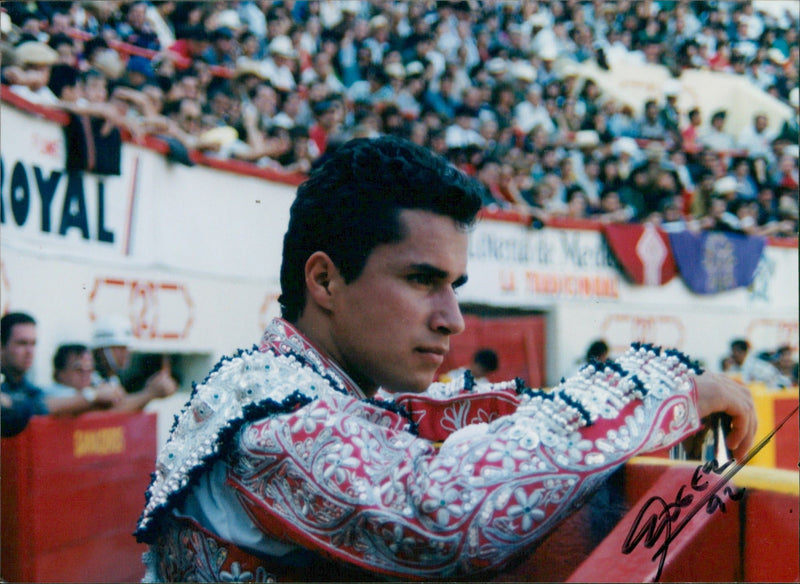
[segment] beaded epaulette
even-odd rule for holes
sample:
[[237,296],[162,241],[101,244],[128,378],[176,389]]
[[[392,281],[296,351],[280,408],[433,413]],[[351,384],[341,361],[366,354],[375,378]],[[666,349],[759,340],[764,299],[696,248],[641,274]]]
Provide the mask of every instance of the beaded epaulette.
[[313,370],[304,366],[293,356],[251,350],[240,352],[232,358],[223,358],[212,370],[204,382],[195,386],[190,399],[176,418],[170,437],[158,456],[150,487],[146,493],[147,502],[136,532],[138,540],[148,542],[154,517],[174,507],[187,492],[194,479],[204,472],[226,450],[225,446],[244,423],[267,416],[291,411],[317,398],[321,391],[332,390],[328,381]]

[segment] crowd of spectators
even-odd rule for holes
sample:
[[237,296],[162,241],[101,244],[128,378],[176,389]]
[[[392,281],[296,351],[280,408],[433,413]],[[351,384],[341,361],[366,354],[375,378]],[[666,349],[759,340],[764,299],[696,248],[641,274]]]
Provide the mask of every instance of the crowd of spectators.
[[32,416],[50,415],[57,416],[74,416],[93,411],[133,412],[142,410],[151,401],[168,397],[175,393],[178,387],[178,380],[173,376],[171,364],[167,356],[162,356],[160,365],[151,368],[138,380],[129,375],[132,355],[129,346],[134,338],[129,320],[118,316],[103,317],[96,323],[91,345],[73,342],[66,342],[58,346],[53,356],[53,384],[43,388],[34,385],[27,377],[32,367],[37,343],[37,322],[30,314],[19,312],[8,312],[0,320],[0,411],[2,415],[0,431],[3,437],[16,435],[25,429]]
[[[797,11],[762,13],[754,2],[627,1],[609,3],[598,0],[401,2],[390,0],[234,1],[214,2],[119,0],[100,2],[3,2],[3,82],[27,99],[94,116],[137,137],[150,134],[167,140],[174,159],[190,164],[186,152],[199,149],[210,156],[305,173],[345,139],[397,133],[440,153],[488,186],[487,206],[522,211],[538,226],[556,217],[614,222],[654,221],[666,230],[692,228],[794,236],[798,228],[798,73],[800,66]],[[726,105],[713,112],[678,109],[678,85],[666,85],[663,97],[644,104],[641,115],[601,91],[596,82],[576,75],[576,66],[590,60],[605,68],[634,63],[664,64],[676,78],[685,69],[724,71],[744,76],[757,87],[792,106],[793,114],[779,128],[760,111],[738,136],[726,129]]]

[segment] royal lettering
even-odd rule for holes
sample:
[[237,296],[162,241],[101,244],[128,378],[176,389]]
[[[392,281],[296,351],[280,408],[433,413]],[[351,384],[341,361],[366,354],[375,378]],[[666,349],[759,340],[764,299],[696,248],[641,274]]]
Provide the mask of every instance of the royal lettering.
[[5,160],[0,160],[0,223],[13,225],[28,230],[38,223],[34,228],[43,234],[56,234],[63,237],[68,237],[75,233],[83,240],[114,244],[115,234],[108,220],[105,184],[103,180],[81,172],[66,173],[56,170],[51,171],[45,170],[36,165],[29,167],[22,161],[15,162],[7,177]]
[[30,207],[30,189],[27,174],[22,164],[17,162],[12,172],[10,194],[11,208],[13,217],[16,224],[21,226],[26,222]]
[[107,229],[105,223],[105,184],[101,181],[98,182],[97,201],[98,206],[97,221],[97,237],[98,241],[109,243],[114,243],[114,233]]
[[48,178],[45,178],[41,169],[34,166],[34,173],[42,204],[41,221],[41,230],[46,233],[51,232],[51,207],[52,201],[56,193],[56,187],[61,177],[61,173],[57,171],[52,172]]
[[64,235],[72,228],[78,228],[84,239],[89,239],[89,232],[85,198],[83,188],[83,182],[77,178],[77,173],[70,173],[68,177],[66,194],[62,209],[61,222],[59,229],[59,234]]

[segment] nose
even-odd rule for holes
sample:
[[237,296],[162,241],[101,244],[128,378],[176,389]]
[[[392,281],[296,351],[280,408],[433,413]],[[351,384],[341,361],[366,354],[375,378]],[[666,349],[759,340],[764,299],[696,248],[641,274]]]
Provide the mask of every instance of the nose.
[[458,299],[452,287],[446,285],[441,293],[436,296],[436,300],[430,322],[431,329],[446,335],[452,335],[461,333],[465,327],[465,323],[458,303]]

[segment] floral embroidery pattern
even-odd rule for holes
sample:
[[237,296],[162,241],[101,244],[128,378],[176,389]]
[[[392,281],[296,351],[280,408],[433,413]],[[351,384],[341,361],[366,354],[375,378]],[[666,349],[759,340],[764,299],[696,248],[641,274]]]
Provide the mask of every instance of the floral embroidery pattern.
[[165,529],[160,537],[157,552],[152,550],[146,554],[145,562],[151,573],[145,576],[145,582],[154,580],[150,576],[154,570],[162,576],[157,580],[188,582],[236,582],[269,583],[277,581],[273,575],[268,573],[263,566],[254,563],[254,567],[242,565],[241,561],[232,558],[237,555],[249,562],[253,561],[250,556],[237,549],[233,551],[217,539],[186,525],[180,525],[176,520],[168,521],[172,529]]
[[[186,453],[196,448],[197,428],[213,424],[205,451],[216,452],[231,416],[241,420],[242,402],[278,404],[282,409],[266,410],[259,419],[249,417],[231,437],[228,476],[249,516],[268,534],[276,534],[302,548],[357,568],[403,578],[447,578],[494,568],[550,531],[604,477],[633,455],[673,443],[699,427],[694,396],[693,368],[682,355],[636,344],[617,363],[591,365],[549,392],[525,389],[516,382],[467,389],[466,379],[434,386],[425,395],[380,395],[387,407],[352,393],[336,371],[319,372],[324,363],[309,346],[302,345],[303,356],[294,355],[300,339],[281,340],[284,324],[269,333],[269,351],[226,363],[197,390],[161,456],[142,524],[148,534],[170,529],[160,513],[178,496],[191,469],[203,469],[204,461]],[[253,570],[229,565],[225,577],[247,577]],[[403,409],[420,425],[420,437],[413,435]],[[437,450],[431,436],[447,437]],[[230,392],[237,396],[235,404],[224,402]],[[205,571],[222,570],[218,564],[208,564]]]
[[[248,497],[255,514],[283,527],[299,545],[366,569],[408,577],[450,577],[498,565],[526,544],[540,538],[571,510],[570,503],[578,499],[627,458],[645,449],[664,445],[665,438],[678,439],[699,425],[692,401],[691,367],[683,360],[646,347],[635,347],[625,361],[634,374],[618,367],[595,368],[561,384],[554,392],[522,391],[504,385],[493,390],[518,404],[514,413],[493,418],[478,400],[490,398],[489,393],[463,392],[464,402],[459,402],[456,386],[448,385],[445,405],[416,396],[395,396],[417,420],[433,419],[431,411],[417,411],[427,406],[446,414],[437,418],[450,434],[484,420],[485,429],[453,442],[445,440],[437,453],[426,439],[409,437],[399,442],[399,435],[374,426],[345,405],[352,398],[323,390],[314,404],[284,417],[280,424],[268,419],[250,424],[257,432],[241,435],[239,464],[232,466],[230,476],[241,490],[258,494],[257,500]],[[276,462],[251,473],[253,461],[267,458]],[[288,475],[298,480],[287,490]],[[303,497],[289,496],[300,490]],[[310,424],[309,419],[326,421]]]

